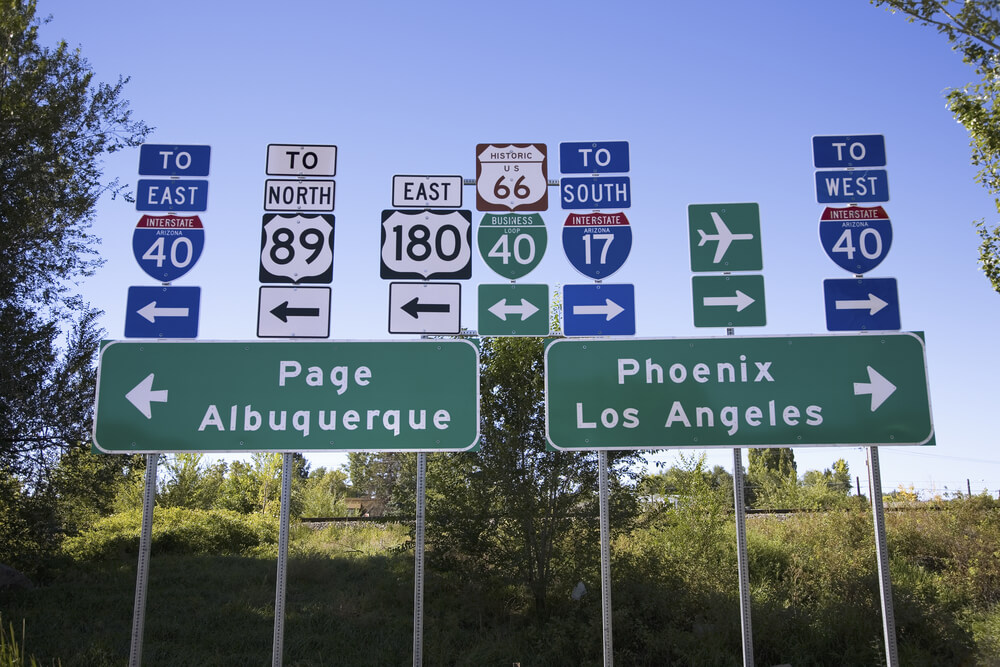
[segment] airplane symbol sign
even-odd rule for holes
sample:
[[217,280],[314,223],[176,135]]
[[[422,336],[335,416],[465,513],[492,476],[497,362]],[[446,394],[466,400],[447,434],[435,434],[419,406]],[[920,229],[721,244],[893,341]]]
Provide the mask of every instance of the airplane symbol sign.
[[762,261],[759,206],[755,203],[738,203],[734,204],[705,204],[689,205],[688,210],[691,268],[692,272],[762,271]]

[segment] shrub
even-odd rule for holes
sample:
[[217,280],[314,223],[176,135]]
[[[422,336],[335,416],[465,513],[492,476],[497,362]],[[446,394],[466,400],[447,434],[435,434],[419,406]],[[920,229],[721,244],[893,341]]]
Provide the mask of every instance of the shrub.
[[[236,555],[265,551],[277,542],[278,524],[276,519],[259,515],[243,515],[227,510],[200,510],[176,507],[154,509],[151,550],[157,553]],[[91,528],[74,537],[67,538],[63,545],[63,552],[78,561],[93,560],[104,560],[138,553],[142,511],[137,509],[115,514],[100,520]]]

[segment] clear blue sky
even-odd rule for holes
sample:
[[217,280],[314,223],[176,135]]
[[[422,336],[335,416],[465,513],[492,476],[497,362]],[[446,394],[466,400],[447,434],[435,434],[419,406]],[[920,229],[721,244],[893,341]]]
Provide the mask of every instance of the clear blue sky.
[[[724,336],[725,331],[693,327],[686,215],[690,203],[756,202],[760,204],[768,325],[736,334],[825,333],[822,280],[849,275],[827,258],[819,242],[811,136],[831,134],[885,134],[891,200],[883,205],[893,221],[893,249],[871,276],[898,279],[903,330],[925,331],[937,447],[880,447],[884,488],[913,484],[922,489],[1000,489],[1000,455],[996,450],[996,333],[1000,325],[1000,299],[978,270],[974,219],[998,220],[991,197],[974,182],[966,132],[945,109],[944,92],[972,81],[973,74],[938,35],[859,0],[813,0],[809,2],[453,2],[168,2],[40,0],[39,13],[53,16],[41,39],[79,45],[102,81],[131,76],[126,92],[135,114],[156,129],[149,142],[212,145],[205,251],[196,267],[174,284],[202,287],[200,339],[255,339],[265,149],[268,143],[337,144],[336,211],[337,222],[332,305],[332,339],[387,340],[388,282],[379,277],[380,211],[390,208],[393,174],[456,174],[473,178],[476,143],[543,142],[550,146],[550,177],[558,177],[557,146],[562,141],[621,140],[630,142],[634,249],[624,266],[609,282],[635,284],[638,337]],[[87,299],[105,312],[102,322],[110,338],[122,338],[127,286],[155,284],[138,266],[131,249],[132,232],[141,214],[125,201],[101,200],[94,230],[103,240],[104,269],[80,287]],[[553,285],[587,282],[566,261],[557,233],[566,215],[556,201],[543,216],[549,228],[549,248],[539,268],[520,281]],[[845,458],[866,485],[864,448],[799,449],[795,451],[800,473]],[[476,284],[500,281],[474,252],[473,276],[463,287],[463,326],[476,329]],[[107,159],[105,174],[135,185],[138,148]],[[731,451],[712,452],[708,460],[732,468]],[[345,457],[309,456],[318,465],[335,465]],[[466,207],[474,209],[474,188],[465,187]]]

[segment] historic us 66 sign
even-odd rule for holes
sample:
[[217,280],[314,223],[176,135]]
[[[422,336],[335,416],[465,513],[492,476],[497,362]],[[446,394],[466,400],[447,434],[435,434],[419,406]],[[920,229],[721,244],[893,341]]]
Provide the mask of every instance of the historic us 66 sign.
[[142,215],[133,234],[132,242],[134,255],[141,268],[154,279],[163,282],[171,282],[187,273],[194,265],[199,258],[204,247],[204,228],[199,216],[151,215]]
[[547,153],[545,144],[478,144],[476,150],[476,175],[477,209],[481,211],[544,211],[548,208],[547,185]]

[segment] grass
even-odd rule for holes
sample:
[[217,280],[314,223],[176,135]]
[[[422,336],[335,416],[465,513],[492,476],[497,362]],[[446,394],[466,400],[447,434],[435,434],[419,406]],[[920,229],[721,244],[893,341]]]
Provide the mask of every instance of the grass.
[[[880,664],[883,650],[870,518],[864,511],[751,520],[748,525],[755,657],[759,664],[831,665]],[[400,665],[412,661],[413,554],[406,525],[359,524],[314,531],[296,526],[290,547],[283,656],[286,665]],[[726,665],[740,663],[741,642],[732,526],[723,528],[714,542],[704,537],[704,547],[688,548],[700,527],[670,519],[617,538],[612,551],[615,662],[631,665],[693,664]],[[898,514],[889,518],[893,584],[900,653],[904,664],[1000,665],[1000,607],[994,602],[1000,523],[996,510],[955,517],[946,512]],[[271,660],[276,570],[272,543],[257,544],[240,554],[183,553],[173,537],[151,558],[143,647],[143,665],[267,665]],[[514,585],[428,567],[425,580],[424,665],[600,665],[602,655],[599,580],[596,571],[582,600],[571,601],[568,592],[576,582],[558,582],[543,618],[533,613],[530,598]],[[99,666],[128,664],[136,563],[130,546],[99,560],[65,561],[52,577],[28,591],[0,593],[1,621],[25,628],[15,636],[13,625],[0,632],[0,667],[55,664]],[[937,539],[952,545],[943,551]]]

